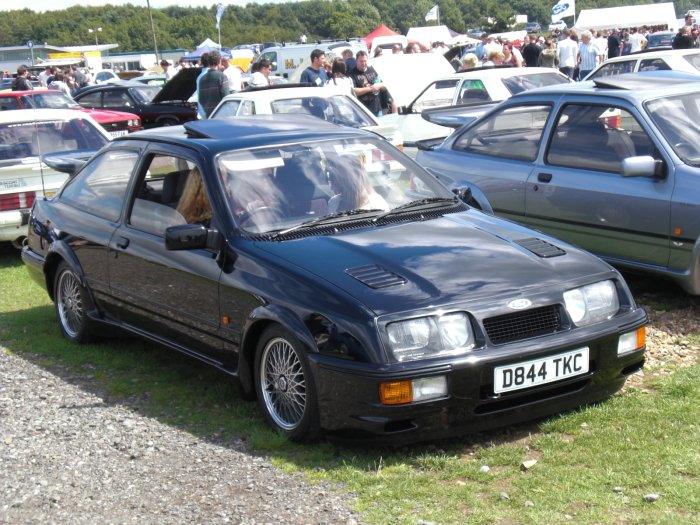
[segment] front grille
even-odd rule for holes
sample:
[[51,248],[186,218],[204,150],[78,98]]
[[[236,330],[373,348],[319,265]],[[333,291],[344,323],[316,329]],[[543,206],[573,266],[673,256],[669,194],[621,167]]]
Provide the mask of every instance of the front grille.
[[487,334],[492,343],[498,345],[554,333],[562,330],[562,320],[561,309],[559,305],[551,305],[485,319],[483,324]]

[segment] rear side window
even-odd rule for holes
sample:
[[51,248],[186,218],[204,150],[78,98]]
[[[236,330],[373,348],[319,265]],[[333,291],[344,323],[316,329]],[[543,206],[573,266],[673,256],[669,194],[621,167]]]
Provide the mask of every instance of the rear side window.
[[421,112],[426,109],[437,107],[453,105],[452,104],[459,81],[458,79],[448,79],[434,82],[422,92],[413,105],[414,112]]
[[547,104],[540,106],[523,106],[506,108],[492,115],[474,127],[467,129],[461,137],[455,142],[453,149],[463,152],[531,162],[536,159],[544,128],[551,109]]
[[95,92],[87,94],[79,99],[78,102],[82,107],[91,108],[100,108],[102,103],[101,102],[101,92]]
[[5,110],[10,110],[21,109],[19,102],[15,97],[0,97],[0,111]]
[[129,180],[139,157],[135,151],[115,150],[107,152],[95,159],[87,166],[65,187],[60,196],[60,200],[69,202],[77,208],[96,216],[112,221],[118,221]]
[[692,53],[694,54],[689,54],[684,56],[684,59],[689,63],[696,69],[700,72],[700,54],[698,53]]

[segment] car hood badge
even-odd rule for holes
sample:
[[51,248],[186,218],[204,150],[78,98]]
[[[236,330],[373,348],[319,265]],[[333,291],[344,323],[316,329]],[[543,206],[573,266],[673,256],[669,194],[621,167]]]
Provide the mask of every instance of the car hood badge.
[[529,300],[524,298],[520,298],[509,302],[507,305],[508,308],[515,310],[522,310],[527,308],[531,306],[532,302]]

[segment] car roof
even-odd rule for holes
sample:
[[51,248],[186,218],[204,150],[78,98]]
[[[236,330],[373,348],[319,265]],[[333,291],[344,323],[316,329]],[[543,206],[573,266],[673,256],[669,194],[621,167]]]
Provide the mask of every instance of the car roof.
[[14,91],[0,92],[0,97],[7,97],[28,96],[32,96],[44,94],[49,93],[47,94],[58,93],[64,93],[60,90],[44,89],[36,89],[34,90],[18,90]]
[[674,71],[650,71],[652,72],[632,73],[601,77],[588,81],[537,88],[515,95],[511,100],[516,101],[524,96],[535,95],[545,95],[580,94],[582,95],[601,94],[635,100],[644,100],[670,94],[679,94],[689,92],[700,91],[700,76]]
[[604,64],[630,60],[639,59],[660,58],[677,56],[681,57],[685,55],[694,54],[700,54],[700,49],[657,49],[653,48],[650,50],[644,50],[626,55],[610,58],[604,62]]
[[516,76],[524,76],[545,73],[558,73],[557,69],[546,67],[530,67],[524,68],[507,66],[480,67],[457,73],[442,78],[439,80],[456,79],[466,79],[474,77],[481,78],[487,77],[494,78],[508,78]]
[[340,90],[335,90],[327,86],[297,86],[289,87],[283,84],[278,86],[272,86],[264,88],[239,91],[225,96],[223,100],[228,100],[240,98],[245,98],[259,100],[276,100],[288,98],[293,98],[319,96],[326,98],[333,96],[344,95]]
[[0,123],[15,123],[33,121],[68,120],[81,119],[90,119],[89,114],[68,109],[22,109],[20,110],[14,110],[0,111]]
[[324,140],[331,138],[358,138],[379,137],[372,132],[336,125],[312,116],[302,115],[259,115],[250,117],[238,117],[234,119],[195,120],[179,126],[163,127],[141,131],[117,138],[113,142],[118,143],[146,139],[159,142],[166,142],[213,153],[225,150],[253,148],[267,145]]

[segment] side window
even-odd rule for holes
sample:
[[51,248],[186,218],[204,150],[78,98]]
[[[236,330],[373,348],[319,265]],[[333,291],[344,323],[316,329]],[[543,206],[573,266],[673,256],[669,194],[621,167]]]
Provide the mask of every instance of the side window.
[[62,191],[60,198],[89,213],[108,220],[115,221],[119,218],[130,177],[139,157],[136,152],[123,150],[112,150],[95,159],[78,174]]
[[16,98],[12,97],[2,97],[0,100],[0,111],[5,110],[10,110],[21,109],[19,102]]
[[649,59],[641,60],[639,68],[639,71],[646,71],[667,70],[671,70],[671,68],[663,59],[659,58]]
[[103,107],[106,108],[132,107],[133,105],[130,98],[126,92],[127,91],[108,91],[104,93],[103,102]]
[[269,51],[267,52],[263,52],[259,57],[258,61],[265,59],[269,60],[271,64],[271,71],[275,72],[278,70],[277,57],[277,51]]
[[135,228],[159,236],[163,236],[167,227],[185,224],[201,224],[209,227],[212,216],[212,211],[199,168],[191,161],[178,157],[166,155],[154,155],[148,164],[145,176],[141,182],[134,201],[128,223]]
[[242,103],[238,112],[238,115],[242,116],[255,115],[256,113],[255,108],[255,104],[252,100],[247,100]]
[[550,164],[574,168],[606,171],[619,173],[621,161],[628,157],[644,155],[657,156],[653,142],[633,115],[623,108],[613,107],[571,104],[565,106],[558,119],[545,162]]
[[478,79],[473,79],[469,80],[466,80],[461,84],[459,97],[457,101],[458,104],[484,102],[490,101],[492,100],[487,91],[482,81]]
[[634,72],[634,67],[636,63],[636,60],[629,60],[623,61],[611,62],[600,67],[594,76],[591,77],[591,79],[600,77],[616,75],[621,74]]
[[78,102],[82,107],[89,108],[100,108],[102,103],[101,102],[101,92],[97,92],[93,93],[89,93],[79,99]]
[[474,127],[468,129],[455,142],[453,149],[463,152],[531,162],[536,159],[543,132],[551,107],[547,105],[540,106],[523,106],[506,108],[498,112]]
[[218,119],[223,118],[235,117],[241,104],[241,100],[228,100],[219,107],[216,113],[212,118]]
[[452,104],[459,81],[458,79],[450,79],[446,80],[441,80],[434,82],[425,89],[414,102],[413,107],[413,111],[418,113],[430,108],[453,105]]

